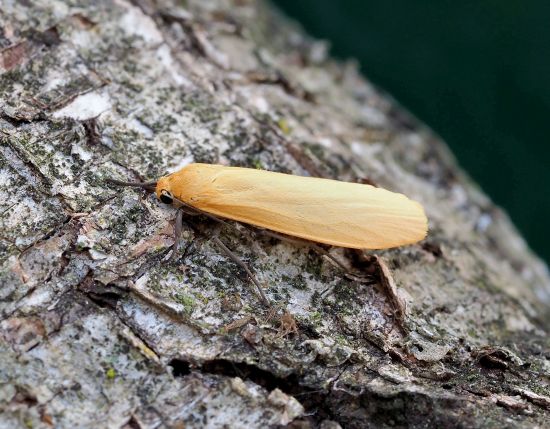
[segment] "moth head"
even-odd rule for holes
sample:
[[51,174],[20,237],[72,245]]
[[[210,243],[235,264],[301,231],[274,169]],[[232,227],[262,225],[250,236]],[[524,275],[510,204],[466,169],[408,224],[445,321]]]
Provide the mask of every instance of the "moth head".
[[156,194],[158,199],[162,202],[166,204],[172,204],[174,200],[174,197],[171,189],[169,177],[165,176],[160,178],[157,183],[156,190]]

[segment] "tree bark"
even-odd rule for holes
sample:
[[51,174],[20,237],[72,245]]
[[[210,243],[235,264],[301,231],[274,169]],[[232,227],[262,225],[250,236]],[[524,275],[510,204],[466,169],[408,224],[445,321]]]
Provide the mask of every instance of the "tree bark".
[[[444,143],[358,74],[354,63],[339,63],[327,57],[325,44],[311,39],[264,3],[244,0],[186,1],[108,0],[96,1],[3,2],[0,12],[0,188],[2,196],[0,210],[0,428],[8,427],[237,427],[543,427],[549,425],[550,350],[548,336],[550,281],[546,266],[531,253],[507,217],[460,171]],[[430,222],[429,238],[418,244],[387,251],[353,252],[335,248],[328,251],[362,279],[348,277],[329,259],[304,246],[256,235],[244,226],[218,225],[202,218],[190,218],[177,259],[168,263],[175,213],[144,191],[108,185],[104,179],[151,180],[191,162],[218,163],[371,183],[405,194],[425,205]],[[251,266],[273,307],[266,308],[240,268],[216,247],[216,236]]]

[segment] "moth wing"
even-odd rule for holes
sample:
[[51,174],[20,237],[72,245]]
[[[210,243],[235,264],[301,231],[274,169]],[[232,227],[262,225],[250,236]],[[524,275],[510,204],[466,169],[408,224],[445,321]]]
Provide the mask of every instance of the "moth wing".
[[389,248],[417,242],[425,237],[427,232],[427,219],[421,205],[403,195],[368,185],[317,178],[304,177],[251,169],[221,166],[213,171],[211,180],[206,181],[192,203],[196,207],[216,215],[317,242],[350,248],[377,249]]

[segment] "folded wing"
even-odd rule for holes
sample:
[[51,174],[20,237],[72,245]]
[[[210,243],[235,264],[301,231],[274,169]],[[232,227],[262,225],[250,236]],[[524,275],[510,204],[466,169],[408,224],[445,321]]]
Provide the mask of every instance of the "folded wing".
[[252,169],[209,165],[209,179],[204,181],[192,199],[192,204],[198,208],[216,215],[265,228],[282,233],[326,244],[352,248],[377,249],[389,248],[417,242],[425,237],[427,232],[427,219],[421,205],[403,195],[368,185],[297,176]]

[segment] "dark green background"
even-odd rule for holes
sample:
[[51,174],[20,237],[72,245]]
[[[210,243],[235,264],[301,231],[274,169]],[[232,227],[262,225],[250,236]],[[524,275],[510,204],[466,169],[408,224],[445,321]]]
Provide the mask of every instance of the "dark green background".
[[333,54],[341,58],[353,57],[358,59],[366,76],[387,91],[446,140],[462,165],[492,198],[495,202],[505,208],[535,251],[550,261],[550,110],[550,0],[362,0],[275,0],[276,4],[290,16],[300,21],[310,34],[331,41]]

